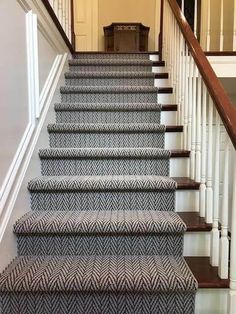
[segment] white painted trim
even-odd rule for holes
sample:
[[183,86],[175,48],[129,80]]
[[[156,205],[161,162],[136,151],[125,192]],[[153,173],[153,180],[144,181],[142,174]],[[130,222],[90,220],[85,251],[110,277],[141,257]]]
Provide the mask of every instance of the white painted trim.
[[9,168],[2,185],[0,192],[0,216],[1,216],[8,197],[17,174],[19,168],[26,150],[30,139],[34,130],[34,126],[33,124],[29,122],[25,130],[22,138],[19,145],[12,162]]
[[28,124],[27,124],[19,145],[14,156],[1,187],[0,194],[0,215],[1,215],[12,187],[24,155],[26,151],[28,144],[34,130],[35,124],[35,114],[37,98],[36,96],[37,88],[38,76],[38,72],[35,72],[35,54],[34,47],[35,49],[34,39],[33,24],[34,24],[33,20],[36,18],[30,10],[26,15],[26,35],[27,47],[26,45],[27,53],[27,65],[28,87]]
[[32,40],[33,54],[33,61],[34,89],[35,111],[36,109],[36,118],[39,118],[40,114],[39,99],[39,59],[38,40],[38,34],[37,19],[37,15],[35,14],[33,14],[32,19],[32,30],[33,36]]
[[51,84],[51,86],[48,90],[48,95],[44,104],[42,112],[35,130],[30,128],[27,138],[27,141],[24,141],[24,148],[21,152],[21,161],[19,158],[18,161],[17,166],[15,170],[17,177],[15,180],[13,178],[13,184],[10,190],[12,192],[8,196],[7,203],[8,203],[4,211],[1,216],[0,233],[0,242],[1,242],[7,225],[12,213],[13,208],[23,181],[24,177],[30,162],[33,153],[41,131],[50,105],[58,83],[60,77],[65,63],[67,58],[67,52],[63,55],[60,55],[55,77]]
[[51,87],[52,84],[54,80],[56,75],[56,71],[58,70],[58,65],[60,62],[60,55],[58,55],[55,59],[53,64],[46,81],[42,89],[39,99],[39,106],[40,114],[45,104],[47,98],[49,94]]
[[160,2],[161,1],[157,0],[155,2],[155,50],[158,51],[159,49],[159,42],[158,37],[159,39],[160,25]]

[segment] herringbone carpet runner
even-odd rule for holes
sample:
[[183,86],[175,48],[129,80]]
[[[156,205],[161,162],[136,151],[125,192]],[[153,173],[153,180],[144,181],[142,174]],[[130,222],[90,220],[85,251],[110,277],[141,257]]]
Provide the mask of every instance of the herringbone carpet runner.
[[197,284],[183,257],[183,237],[187,227],[175,212],[175,202],[176,182],[169,178],[169,160],[172,152],[165,150],[165,126],[160,124],[161,106],[157,101],[158,90],[154,85],[154,77],[148,55],[143,54],[111,55],[103,54],[97,55],[96,61],[90,54],[81,54],[69,61],[70,72],[65,74],[66,85],[61,88],[61,103],[55,105],[56,123],[48,125],[50,147],[39,150],[39,155],[41,162],[42,176],[30,181],[28,187],[31,197],[31,211],[15,223],[14,230],[18,242],[18,256],[6,269],[0,277],[1,305],[1,313],[6,314],[156,314],[193,314]]

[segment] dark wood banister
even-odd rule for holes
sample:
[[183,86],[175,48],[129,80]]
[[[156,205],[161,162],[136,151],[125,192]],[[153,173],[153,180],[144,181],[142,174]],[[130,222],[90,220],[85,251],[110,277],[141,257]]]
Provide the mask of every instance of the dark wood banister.
[[73,4],[73,0],[71,0],[71,30],[72,38],[72,42],[71,44],[62,26],[55,13],[48,0],[41,0],[48,12],[54,23],[61,35],[65,43],[69,49],[72,54],[75,53],[75,42],[74,25],[74,21]]
[[[236,110],[225,90],[216,75],[206,56],[201,47],[190,27],[186,19],[178,5],[176,0],[165,0],[168,1],[174,15],[188,46],[190,52],[193,58],[204,81],[209,93],[226,129],[229,136],[233,144],[236,150]],[[162,4],[162,15],[164,8],[164,0],[161,0]]]

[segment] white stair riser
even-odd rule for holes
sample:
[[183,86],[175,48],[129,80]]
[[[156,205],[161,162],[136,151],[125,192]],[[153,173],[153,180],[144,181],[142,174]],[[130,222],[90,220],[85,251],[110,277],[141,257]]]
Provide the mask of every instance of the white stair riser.
[[158,94],[158,103],[161,104],[174,104],[173,94],[169,94],[165,93],[166,94]]
[[187,158],[171,158],[170,161],[170,176],[173,177],[186,177],[188,174],[187,162]]
[[167,79],[155,79],[154,86],[157,87],[167,87],[171,86],[169,84],[169,80]]
[[166,68],[165,66],[153,66],[152,68],[152,72],[155,73],[167,73]]
[[165,134],[165,149],[170,149],[168,150],[177,149],[181,149],[181,144],[182,132],[168,132],[166,133]]
[[186,232],[184,236],[184,256],[206,256],[206,257],[210,256],[210,245],[211,233],[209,232]]
[[157,54],[151,54],[153,55],[149,55],[149,59],[152,61],[159,61],[159,55]]
[[162,111],[161,114],[161,124],[168,125],[177,125],[177,115],[176,111]]
[[199,289],[197,292],[196,297],[195,310],[195,314],[227,314],[227,305],[229,290],[227,289]]
[[180,211],[188,212],[191,211],[197,212],[199,207],[198,205],[199,197],[199,191],[197,190],[177,190],[176,194],[176,198],[175,207],[177,212]]

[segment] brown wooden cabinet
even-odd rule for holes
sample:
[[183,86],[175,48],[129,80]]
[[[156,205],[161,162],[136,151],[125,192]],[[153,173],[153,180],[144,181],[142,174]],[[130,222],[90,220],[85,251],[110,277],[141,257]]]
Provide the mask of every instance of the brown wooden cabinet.
[[105,45],[105,51],[116,52],[131,52],[148,51],[148,36],[150,28],[145,26],[140,23],[112,23],[111,25],[104,27]]

